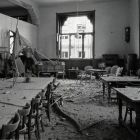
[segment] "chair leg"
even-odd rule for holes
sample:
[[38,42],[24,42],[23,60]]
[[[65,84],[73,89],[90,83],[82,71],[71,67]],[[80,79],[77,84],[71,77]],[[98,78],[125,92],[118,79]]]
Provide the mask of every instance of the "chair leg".
[[132,110],[130,108],[130,125],[132,128]]
[[19,130],[18,128],[15,132],[15,140],[19,140]]
[[131,108],[126,107],[126,110],[124,118],[124,122],[126,122],[126,120],[128,112],[129,112],[130,116],[130,125],[132,128],[132,122],[133,124],[132,119],[132,112]]
[[42,132],[44,132],[44,127],[42,119],[42,118],[41,116],[40,125],[41,123]]
[[38,139],[40,140],[40,136],[39,125],[39,121],[37,116],[36,119],[36,128],[38,136]]
[[64,72],[63,74],[63,81],[64,79]]
[[124,122],[126,122],[126,120],[128,112],[128,108],[126,106],[126,110],[124,118]]
[[29,114],[28,125],[28,140],[31,140],[31,135],[30,130],[31,132],[31,114]]
[[48,118],[50,123],[50,109],[49,108],[44,111],[46,111],[46,115]]
[[26,140],[26,134],[24,134],[24,140]]
[[39,140],[37,129],[36,128],[35,133],[36,139]]

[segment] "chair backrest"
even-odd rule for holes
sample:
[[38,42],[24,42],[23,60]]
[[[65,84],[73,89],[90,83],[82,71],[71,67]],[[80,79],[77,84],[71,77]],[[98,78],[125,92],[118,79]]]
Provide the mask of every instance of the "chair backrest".
[[111,67],[111,69],[110,73],[116,75],[116,70],[117,72],[118,65],[115,65]]
[[20,117],[18,113],[16,113],[14,117],[15,118],[12,118],[10,122],[7,124],[2,126],[2,134],[1,139],[6,139],[6,138],[10,133],[15,132],[18,128],[19,123],[20,121]]
[[50,105],[53,101],[53,95],[52,97],[53,91],[52,93],[53,88],[52,90],[52,84],[54,83],[50,82],[47,87],[47,90],[45,94],[47,102],[46,110],[47,108],[46,112],[47,110],[46,114],[47,112],[47,116],[50,122]]
[[28,103],[27,105],[24,105],[26,106],[22,108],[24,109],[18,110],[19,115],[21,116],[25,116],[29,115],[31,107]]
[[106,72],[106,74],[110,74],[111,70],[111,67],[109,66],[105,68]]
[[40,105],[42,103],[41,98],[40,94],[39,96],[38,94],[35,98],[33,98],[31,102],[32,106],[36,106],[35,107]]
[[61,64],[64,71],[65,69],[65,62],[61,62]]
[[93,67],[89,65],[90,66],[85,66],[84,69],[85,71],[89,69],[93,69]]
[[39,108],[40,99],[38,98],[33,98],[31,102],[31,108],[30,115],[36,116],[38,114]]
[[45,94],[46,98],[48,101],[49,103],[50,101],[52,88],[52,83],[49,83],[47,87],[47,90]]
[[118,67],[116,71],[116,76],[121,76],[122,75],[123,67]]

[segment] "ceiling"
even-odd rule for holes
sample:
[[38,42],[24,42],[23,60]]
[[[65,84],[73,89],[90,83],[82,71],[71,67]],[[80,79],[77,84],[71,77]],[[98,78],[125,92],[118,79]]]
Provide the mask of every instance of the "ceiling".
[[[78,2],[76,1],[80,2],[84,1],[87,2],[85,1],[97,2],[101,2],[114,1],[112,0],[31,0],[31,1],[36,3],[38,5],[44,5],[45,3],[45,5],[49,4],[47,5],[51,4],[55,4],[65,2]],[[9,1],[12,1],[10,0],[0,0],[0,8],[4,8],[7,7],[5,8],[9,7],[7,8],[12,7],[19,7],[19,6]]]
[[16,7],[18,6],[12,3],[7,0],[0,0],[0,8],[7,8],[12,7]]
[[39,5],[48,5],[46,4],[50,5],[48,4],[53,4],[56,3],[54,4],[65,2],[80,2],[84,1],[87,2],[85,1],[98,2],[102,2],[113,1],[115,0],[30,0],[38,4]]
[[[49,4],[58,3],[65,2],[69,2],[74,1],[72,2],[76,1],[74,2],[79,1],[84,1],[82,0],[30,0],[36,3],[37,5],[41,5],[45,4],[45,5]],[[19,6],[11,2],[9,1],[11,0],[0,0],[0,8],[10,8],[19,7]]]
[[55,3],[68,2],[72,2],[76,1],[74,2],[79,1],[86,1],[84,0],[31,0],[33,1],[40,5],[41,4],[46,4]]
[[[30,16],[32,20],[35,25],[39,25],[38,24],[37,22],[38,18],[35,13],[31,5],[30,6],[23,1],[25,0],[0,0],[0,13],[6,14],[6,15],[14,17],[13,16],[20,16],[21,10],[22,12],[22,16],[23,14],[23,13],[29,17],[30,20]],[[64,3],[73,2],[77,2],[75,3],[80,2],[103,2],[116,1],[118,0],[29,0],[32,1],[34,3],[35,3],[39,6],[44,6],[45,4],[45,6],[49,5],[47,6],[54,4],[60,4],[66,2]],[[11,15],[11,12],[15,10],[14,15]]]
[[23,7],[20,6],[15,3],[12,3],[11,0],[0,0],[0,13],[5,14],[3,15],[7,15],[11,17],[18,18],[21,20],[23,20],[31,23],[30,16],[28,10]]
[[[84,0],[30,0],[36,3],[37,5],[41,5],[46,4],[44,5],[55,3],[68,2],[72,2],[76,1],[74,2],[79,1],[86,1]],[[17,5],[13,3],[8,0],[0,0],[0,8],[7,8],[12,7],[10,8],[14,7],[17,7]]]

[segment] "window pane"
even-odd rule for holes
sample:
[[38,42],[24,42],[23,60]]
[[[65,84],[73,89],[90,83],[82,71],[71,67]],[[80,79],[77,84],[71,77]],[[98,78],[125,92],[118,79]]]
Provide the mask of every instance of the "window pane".
[[85,35],[84,38],[84,48],[85,58],[84,56],[85,59],[90,58],[94,57],[93,56],[93,48],[92,50],[93,46],[92,48],[93,40],[93,39],[92,35]]
[[68,59],[69,57],[69,36],[67,35],[63,35],[59,38],[61,38],[61,46],[62,44],[61,53],[61,58],[63,58]]
[[13,52],[14,39],[14,35],[13,32],[10,31],[10,54],[14,53]]
[[71,16],[67,18],[67,19],[64,23],[61,29],[60,34],[61,34],[59,38],[59,53],[62,59],[77,58],[81,58],[88,59],[93,58],[93,34],[92,36],[93,30],[93,22],[92,24],[87,16]]
[[68,18],[65,22],[62,28],[62,33],[78,33],[76,32],[81,33],[92,32],[93,30],[93,26],[89,19],[88,20],[87,16],[78,16],[80,17],[76,16],[78,17],[68,17]]
[[70,53],[70,58],[82,58],[82,54],[81,56],[82,52],[82,36],[80,35],[73,35],[71,36],[71,40]]

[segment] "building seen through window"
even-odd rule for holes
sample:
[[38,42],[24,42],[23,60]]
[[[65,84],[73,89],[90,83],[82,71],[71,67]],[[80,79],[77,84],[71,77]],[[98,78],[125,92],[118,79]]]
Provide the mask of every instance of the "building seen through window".
[[59,37],[59,48],[60,56],[62,59],[79,58],[88,59],[93,58],[93,25],[90,21],[87,16],[75,16],[71,17],[68,17],[66,21],[64,23],[61,29],[61,31]]

